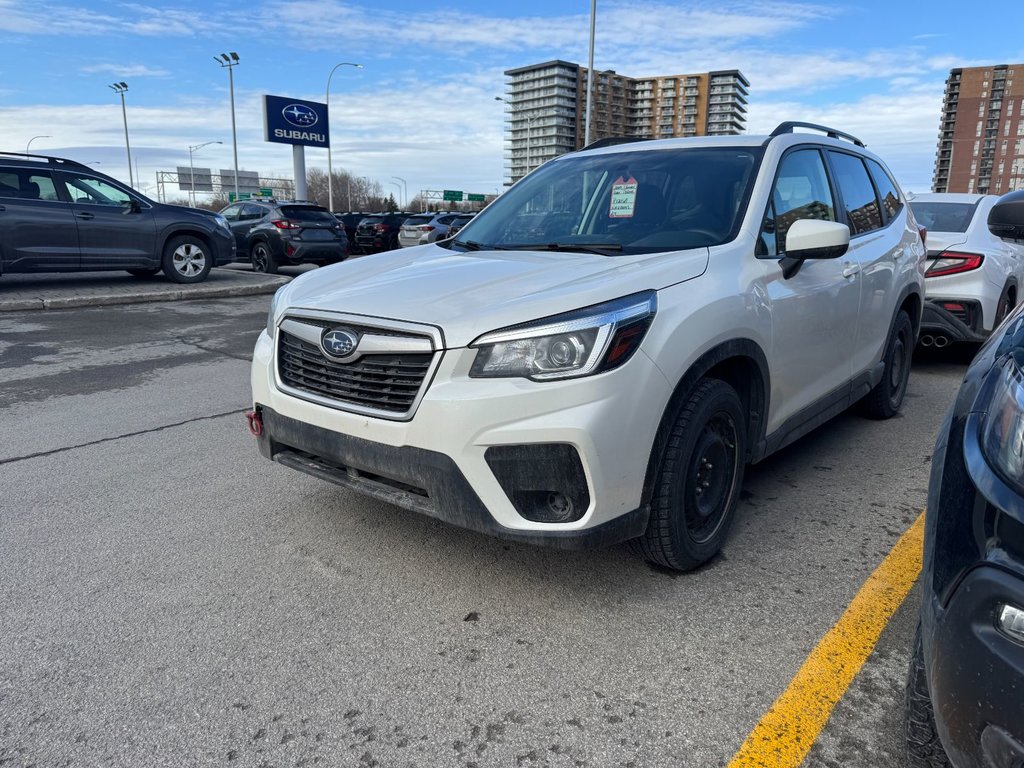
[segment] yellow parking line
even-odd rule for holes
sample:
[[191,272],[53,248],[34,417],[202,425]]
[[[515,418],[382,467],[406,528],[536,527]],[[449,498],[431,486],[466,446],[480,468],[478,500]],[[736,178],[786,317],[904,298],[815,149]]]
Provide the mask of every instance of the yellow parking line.
[[820,641],[787,687],[753,730],[729,764],[728,768],[797,768],[803,761],[837,704],[872,651],[883,629],[904,600],[920,573],[923,547],[924,512],[922,513],[867,580],[839,620]]

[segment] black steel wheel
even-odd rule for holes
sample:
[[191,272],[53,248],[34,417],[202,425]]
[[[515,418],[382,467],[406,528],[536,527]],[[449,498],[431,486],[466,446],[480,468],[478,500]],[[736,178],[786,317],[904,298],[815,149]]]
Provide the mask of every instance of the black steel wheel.
[[734,518],[745,468],[747,452],[746,420],[743,406],[736,392],[729,384],[717,379],[705,379],[698,384],[683,405],[669,431],[657,471],[647,531],[632,544],[642,556],[651,562],[680,571],[690,570],[708,561],[720,551]]
[[860,402],[860,410],[866,417],[880,420],[891,418],[899,412],[906,393],[910,373],[913,351],[916,342],[911,321],[906,312],[901,310],[896,317],[887,342],[883,359],[885,364],[882,379]]

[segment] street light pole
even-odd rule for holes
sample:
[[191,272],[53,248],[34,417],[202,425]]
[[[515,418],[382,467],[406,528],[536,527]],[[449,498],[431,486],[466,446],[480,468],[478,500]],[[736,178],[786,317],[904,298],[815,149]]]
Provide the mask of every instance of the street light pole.
[[591,114],[594,66],[594,51],[596,8],[596,0],[591,0],[590,33],[587,84],[586,104],[585,106],[584,147],[590,145],[591,125]]
[[227,68],[229,72],[229,81],[234,159],[234,192],[236,202],[239,198],[238,167],[237,138],[234,95],[233,88],[233,68],[239,64],[239,55],[235,52],[223,53],[218,57],[215,55],[214,60],[223,68]]
[[38,135],[32,137],[28,142],[26,146],[26,155],[30,154],[30,147],[32,142],[39,138],[53,138],[49,135]]
[[213,144],[221,144],[224,142],[218,141],[210,141],[195,145],[190,145],[189,148],[190,170],[190,185],[191,207],[196,208],[194,169],[193,160],[193,153],[206,146]]
[[108,86],[119,94],[121,99],[124,125],[125,136],[128,161],[128,166],[130,181],[130,186],[134,187],[134,175],[132,167],[132,157],[130,148],[126,112],[125,97],[124,95],[128,88],[127,84],[123,81]]
[[404,210],[408,204],[407,181],[401,177],[393,176],[392,178],[402,182],[403,188],[403,198],[402,209]]
[[[329,209],[332,213],[334,209],[333,202],[333,176],[332,153],[330,139],[328,135],[328,179]],[[360,64],[347,62],[336,64],[329,74],[327,81],[326,94],[325,102],[327,106],[329,117],[330,103],[330,85],[334,72],[339,68],[343,66],[350,66],[360,69],[364,67]],[[349,186],[348,201],[351,209],[351,195]]]

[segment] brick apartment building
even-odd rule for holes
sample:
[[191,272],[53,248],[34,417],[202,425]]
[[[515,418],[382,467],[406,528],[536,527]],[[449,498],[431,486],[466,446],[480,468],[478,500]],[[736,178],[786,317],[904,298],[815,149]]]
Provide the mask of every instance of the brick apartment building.
[[[749,82],[737,69],[704,73],[634,78],[611,71],[595,72],[591,109],[591,141],[609,137],[666,138],[690,136],[739,134],[745,130]],[[588,69],[559,59],[538,64],[507,70],[506,109],[506,181],[512,184],[535,167],[554,157],[583,147],[586,132],[584,125]]]
[[1024,64],[1003,65],[952,69],[946,82],[932,187],[934,192],[949,192],[1002,194],[1015,189],[1024,189]]

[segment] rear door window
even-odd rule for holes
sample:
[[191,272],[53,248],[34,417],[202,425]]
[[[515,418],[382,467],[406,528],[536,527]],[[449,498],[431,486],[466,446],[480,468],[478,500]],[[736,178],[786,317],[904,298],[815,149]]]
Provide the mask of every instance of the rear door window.
[[844,152],[830,150],[829,155],[835,172],[836,182],[843,200],[852,236],[869,232],[883,227],[881,213],[875,189],[861,158]]
[[52,176],[48,171],[34,171],[30,169],[25,169],[20,171],[15,170],[0,172],[0,197],[16,198],[57,202],[59,198]]

